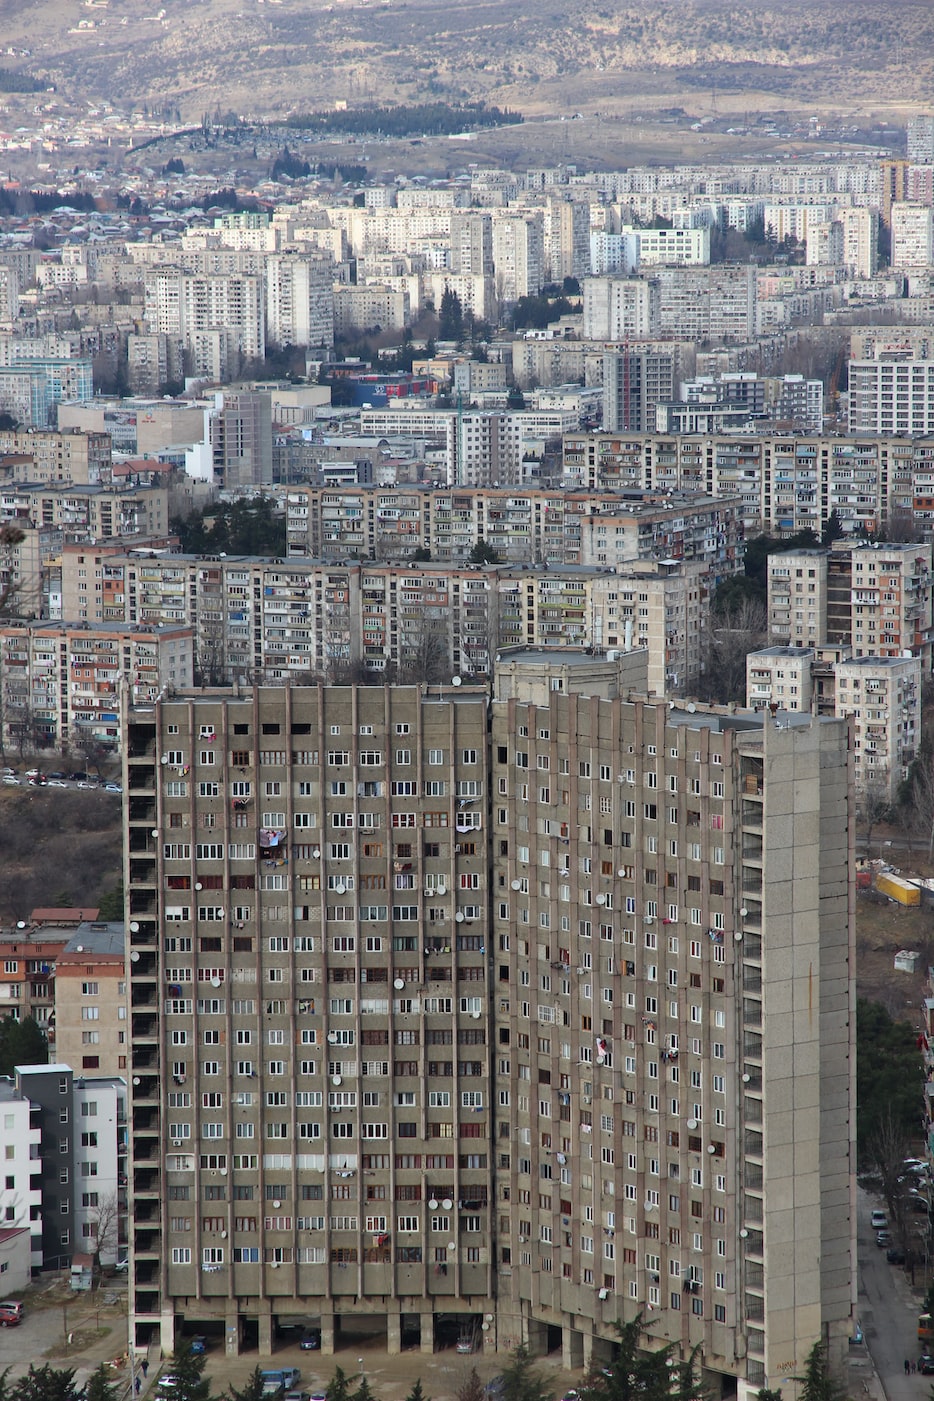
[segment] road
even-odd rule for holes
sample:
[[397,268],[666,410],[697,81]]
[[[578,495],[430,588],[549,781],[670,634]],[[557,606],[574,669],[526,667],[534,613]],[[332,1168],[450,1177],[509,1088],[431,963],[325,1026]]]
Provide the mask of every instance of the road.
[[[921,1309],[909,1283],[909,1277],[902,1268],[887,1264],[884,1251],[875,1245],[875,1234],[870,1225],[870,1211],[883,1205],[880,1200],[858,1189],[858,1227],[859,1289],[857,1311],[874,1365],[889,1401],[917,1401],[930,1395],[932,1378],[919,1375],[905,1375],[904,1359],[917,1361],[922,1349],[917,1338],[917,1317]],[[850,1365],[855,1373],[858,1362],[852,1356]]]

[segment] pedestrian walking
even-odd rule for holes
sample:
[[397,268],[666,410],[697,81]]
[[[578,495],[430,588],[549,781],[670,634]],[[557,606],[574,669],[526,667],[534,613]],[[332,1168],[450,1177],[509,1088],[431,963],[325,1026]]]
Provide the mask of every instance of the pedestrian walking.
[[913,1359],[911,1362],[911,1373],[915,1375],[917,1365]]
[[141,1364],[141,1368],[143,1377],[146,1378],[148,1374],[148,1359],[144,1358]]
[[134,1384],[135,1392],[138,1397],[141,1389],[141,1379],[139,1375],[135,1376]]
[[904,1364],[904,1370],[906,1375],[909,1375],[911,1371],[911,1362],[907,1359],[905,1359]]

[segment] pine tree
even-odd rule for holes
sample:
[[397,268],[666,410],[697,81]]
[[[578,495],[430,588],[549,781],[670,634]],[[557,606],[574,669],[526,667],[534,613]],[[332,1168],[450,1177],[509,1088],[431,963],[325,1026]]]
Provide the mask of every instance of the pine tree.
[[212,1401],[210,1383],[204,1375],[207,1359],[205,1353],[193,1353],[189,1347],[177,1352],[168,1361],[168,1370],[176,1379],[176,1384],[173,1390],[173,1401]]
[[431,1401],[431,1399],[425,1395],[420,1376],[415,1382],[405,1401]]
[[249,1376],[244,1386],[238,1389],[228,1385],[227,1395],[229,1401],[262,1401],[264,1383],[261,1369],[257,1366]]
[[502,1401],[549,1401],[550,1390],[540,1372],[535,1369],[532,1358],[525,1345],[520,1345],[512,1353],[502,1373]]
[[831,1373],[822,1342],[818,1341],[813,1346],[808,1355],[803,1376],[794,1379],[801,1384],[800,1401],[844,1401],[846,1390]]
[[74,1384],[75,1369],[56,1369],[47,1364],[37,1368],[31,1363],[28,1372],[16,1382],[10,1394],[12,1401],[78,1401],[78,1392]]
[[325,1389],[326,1401],[351,1401],[352,1395],[350,1384],[350,1380],[342,1368],[336,1367],[331,1379]]
[[117,1401],[118,1394],[120,1389],[111,1372],[105,1364],[101,1363],[89,1377],[85,1387],[83,1401]]

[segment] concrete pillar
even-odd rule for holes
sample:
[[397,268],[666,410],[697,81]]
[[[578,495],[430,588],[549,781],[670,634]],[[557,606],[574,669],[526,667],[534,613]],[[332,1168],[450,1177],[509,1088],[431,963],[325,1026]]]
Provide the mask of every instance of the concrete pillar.
[[273,1352],[272,1321],[271,1308],[267,1302],[265,1311],[261,1310],[258,1314],[258,1354],[262,1357],[271,1357]]
[[434,1354],[434,1321],[433,1312],[422,1312],[420,1316],[420,1352],[424,1354]]
[[175,1312],[173,1308],[163,1310],[160,1319],[160,1344],[163,1357],[171,1356],[175,1351]]
[[242,1326],[239,1312],[235,1308],[226,1312],[225,1321],[225,1355],[230,1358],[239,1356],[242,1337]]
[[562,1330],[562,1367],[567,1370],[576,1370],[583,1367],[584,1361],[583,1336],[579,1330],[564,1326]]
[[397,1357],[402,1350],[402,1314],[389,1309],[386,1314],[386,1350],[390,1357]]
[[593,1360],[593,1349],[594,1339],[592,1333],[582,1333],[582,1364],[585,1368],[589,1368]]
[[335,1314],[320,1313],[320,1350],[323,1355],[333,1356],[335,1349]]
[[547,1355],[547,1324],[529,1317],[526,1321],[528,1351],[532,1357],[541,1357]]

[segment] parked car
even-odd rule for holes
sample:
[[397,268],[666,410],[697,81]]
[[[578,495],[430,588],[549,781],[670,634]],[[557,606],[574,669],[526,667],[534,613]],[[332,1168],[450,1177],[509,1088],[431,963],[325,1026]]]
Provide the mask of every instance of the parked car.
[[190,1350],[193,1355],[203,1355],[207,1350],[207,1338],[203,1335],[196,1335],[192,1340]]
[[929,1375],[934,1374],[934,1356],[928,1354],[924,1354],[919,1358],[917,1370],[921,1375]]
[[892,1243],[892,1238],[891,1233],[887,1230],[882,1230],[877,1233],[876,1238],[876,1243],[877,1247],[889,1247]]
[[885,1212],[880,1210],[875,1210],[871,1212],[870,1223],[872,1228],[878,1230],[887,1228],[888,1224],[887,1216]]
[[63,771],[49,771],[46,776],[51,780],[53,779],[58,780],[64,780],[67,778],[67,774]]
[[906,1262],[906,1252],[901,1247],[893,1246],[886,1251],[886,1259],[888,1263],[895,1265],[904,1265]]
[[49,778],[46,786],[61,789],[68,789],[68,784],[63,780],[55,778]]
[[23,1305],[21,1301],[12,1300],[0,1301],[0,1327],[18,1326],[23,1317]]
[[113,782],[108,782],[103,785],[104,791],[114,793],[121,794],[123,790],[120,784]]
[[2,776],[2,783],[6,785],[15,786],[21,786],[21,780],[14,775],[7,774]]
[[319,1350],[321,1345],[321,1336],[320,1329],[308,1329],[303,1334],[300,1340],[299,1346],[301,1350]]
[[69,780],[75,782],[80,782],[87,781],[89,777],[88,773],[84,771],[74,771],[67,775]]

